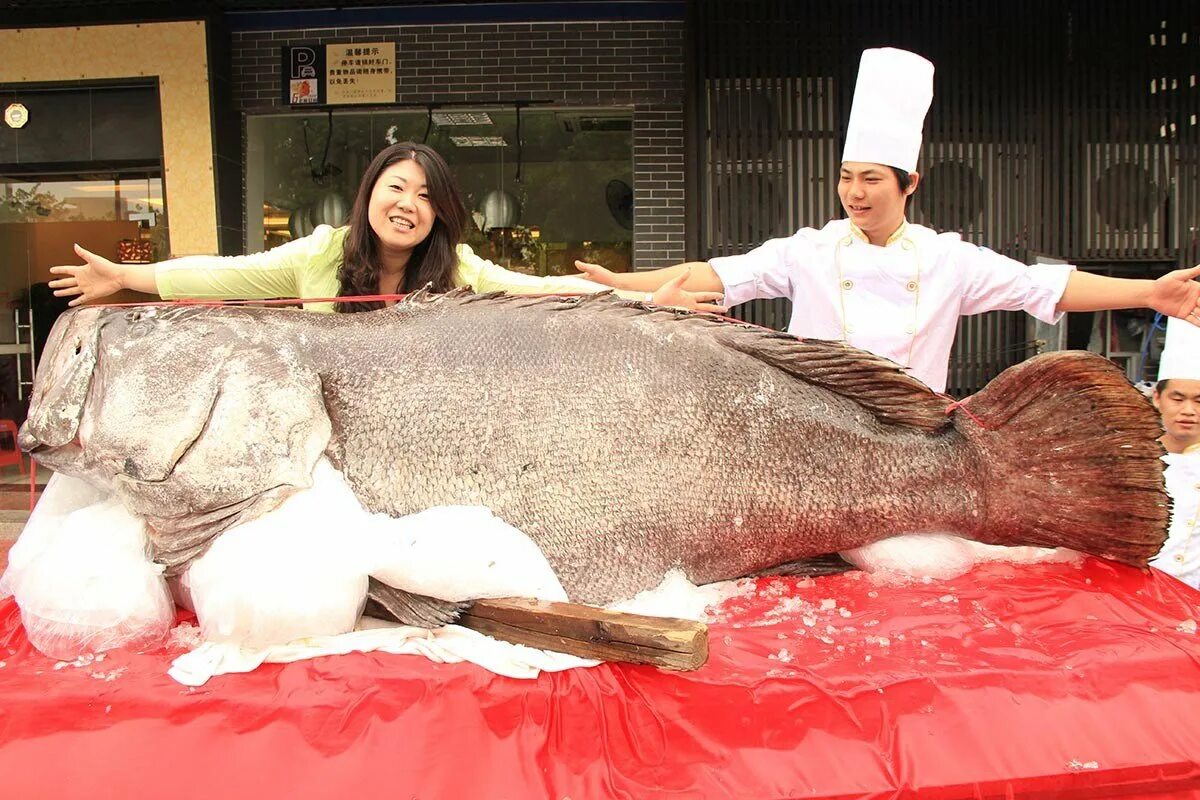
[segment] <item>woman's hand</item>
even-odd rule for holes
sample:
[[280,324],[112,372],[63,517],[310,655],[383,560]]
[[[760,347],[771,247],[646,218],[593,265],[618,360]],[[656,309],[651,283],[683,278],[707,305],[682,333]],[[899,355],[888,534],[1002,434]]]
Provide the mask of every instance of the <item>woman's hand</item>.
[[50,267],[50,273],[66,276],[49,282],[49,286],[56,297],[73,297],[68,306],[74,306],[111,295],[125,287],[122,278],[123,267],[74,244],[75,253],[86,263],[79,266],[62,265]]
[[1191,268],[1172,271],[1154,281],[1150,291],[1147,305],[1162,314],[1183,319],[1200,327],[1200,283],[1196,279],[1200,274],[1200,264]]
[[709,291],[693,292],[682,289],[683,285],[691,275],[689,270],[666,282],[653,293],[651,303],[662,306],[672,306],[694,311],[710,312],[723,314],[727,311],[727,307],[716,305],[711,301],[718,301],[723,297],[722,293]]
[[575,276],[600,284],[614,288],[623,289],[632,288],[622,285],[621,274],[612,271],[600,265],[576,260],[575,265],[581,274]]

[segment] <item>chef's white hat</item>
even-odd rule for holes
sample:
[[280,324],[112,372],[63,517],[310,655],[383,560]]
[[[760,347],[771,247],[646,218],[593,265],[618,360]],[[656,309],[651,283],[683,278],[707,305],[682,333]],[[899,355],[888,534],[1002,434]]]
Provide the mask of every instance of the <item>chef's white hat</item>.
[[877,163],[911,172],[915,170],[920,152],[924,119],[932,100],[934,67],[931,62],[913,53],[893,48],[867,49],[862,53],[842,161]]
[[1165,343],[1159,365],[1158,380],[1179,379],[1200,380],[1200,328],[1180,319],[1170,318],[1167,325]]

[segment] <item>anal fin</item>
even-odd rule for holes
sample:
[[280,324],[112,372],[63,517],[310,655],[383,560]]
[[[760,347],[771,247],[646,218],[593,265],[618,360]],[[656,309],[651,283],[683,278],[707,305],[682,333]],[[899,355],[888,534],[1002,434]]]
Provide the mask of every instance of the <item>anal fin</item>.
[[409,592],[389,586],[371,577],[367,592],[368,602],[364,614],[377,618],[425,628],[435,628],[456,622],[464,611],[472,605],[469,601],[461,602],[449,601]]

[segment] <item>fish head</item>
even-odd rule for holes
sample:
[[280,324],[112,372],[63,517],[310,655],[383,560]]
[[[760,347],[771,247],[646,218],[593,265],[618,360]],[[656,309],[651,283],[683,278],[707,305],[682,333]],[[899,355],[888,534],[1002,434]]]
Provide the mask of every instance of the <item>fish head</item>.
[[283,500],[290,489],[310,486],[312,470],[330,440],[331,426],[325,409],[319,376],[297,344],[253,310],[152,306],[129,309],[106,309],[66,323],[47,351],[48,367],[37,379],[36,408],[23,432],[22,446],[51,467],[112,487],[131,511],[149,521],[157,551],[177,549],[170,532],[187,529],[189,542],[206,541],[233,522],[259,515]]
[[18,437],[21,448],[27,452],[50,450],[70,445],[76,438],[96,364],[100,333],[109,309],[85,307],[68,311],[59,316],[52,328],[42,354],[31,395],[28,415]]

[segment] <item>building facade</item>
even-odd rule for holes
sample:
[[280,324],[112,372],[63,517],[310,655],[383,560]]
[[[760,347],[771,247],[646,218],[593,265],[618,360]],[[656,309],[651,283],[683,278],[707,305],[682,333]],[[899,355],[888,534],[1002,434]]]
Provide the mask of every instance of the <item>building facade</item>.
[[[0,127],[0,167],[7,204],[0,226],[124,224],[104,235],[152,242],[154,258],[201,252],[231,254],[262,249],[344,216],[366,162],[389,141],[424,140],[448,158],[473,217],[468,243],[493,260],[531,272],[569,272],[576,257],[621,269],[648,268],[748,250],[765,240],[838,217],[836,173],[860,50],[895,45],[922,53],[938,66],[911,218],[1022,260],[1059,259],[1110,274],[1148,277],[1200,260],[1200,19],[1186,0],[981,0],[966,6],[927,0],[820,3],[791,0],[668,0],[661,2],[390,3],[331,10],[303,1],[231,0],[163,5],[58,0],[40,4],[18,2],[1,30],[0,96],[29,110],[25,128]],[[1089,347],[1113,358],[1135,379],[1151,369],[1157,346],[1146,314],[1075,315],[1058,331],[1034,328],[1022,314],[994,314],[962,320],[950,391],[968,394],[1006,366],[1049,346]],[[118,107],[117,94],[138,89],[156,96],[162,152],[145,151],[138,165],[106,153],[31,148],[30,142],[77,138],[97,117],[47,111],[52,94],[83,86],[93,107]],[[314,103],[291,91],[292,54],[300,47],[331,60],[320,73],[322,91],[354,88],[334,81],[372,82],[374,95]],[[14,300],[46,267],[29,259],[69,259],[69,252],[26,249],[25,263],[9,269]],[[751,304],[738,312],[759,324],[782,326],[788,310],[773,302]],[[106,209],[89,212],[81,200],[99,195],[113,200]],[[110,186],[90,195],[79,186]]]

